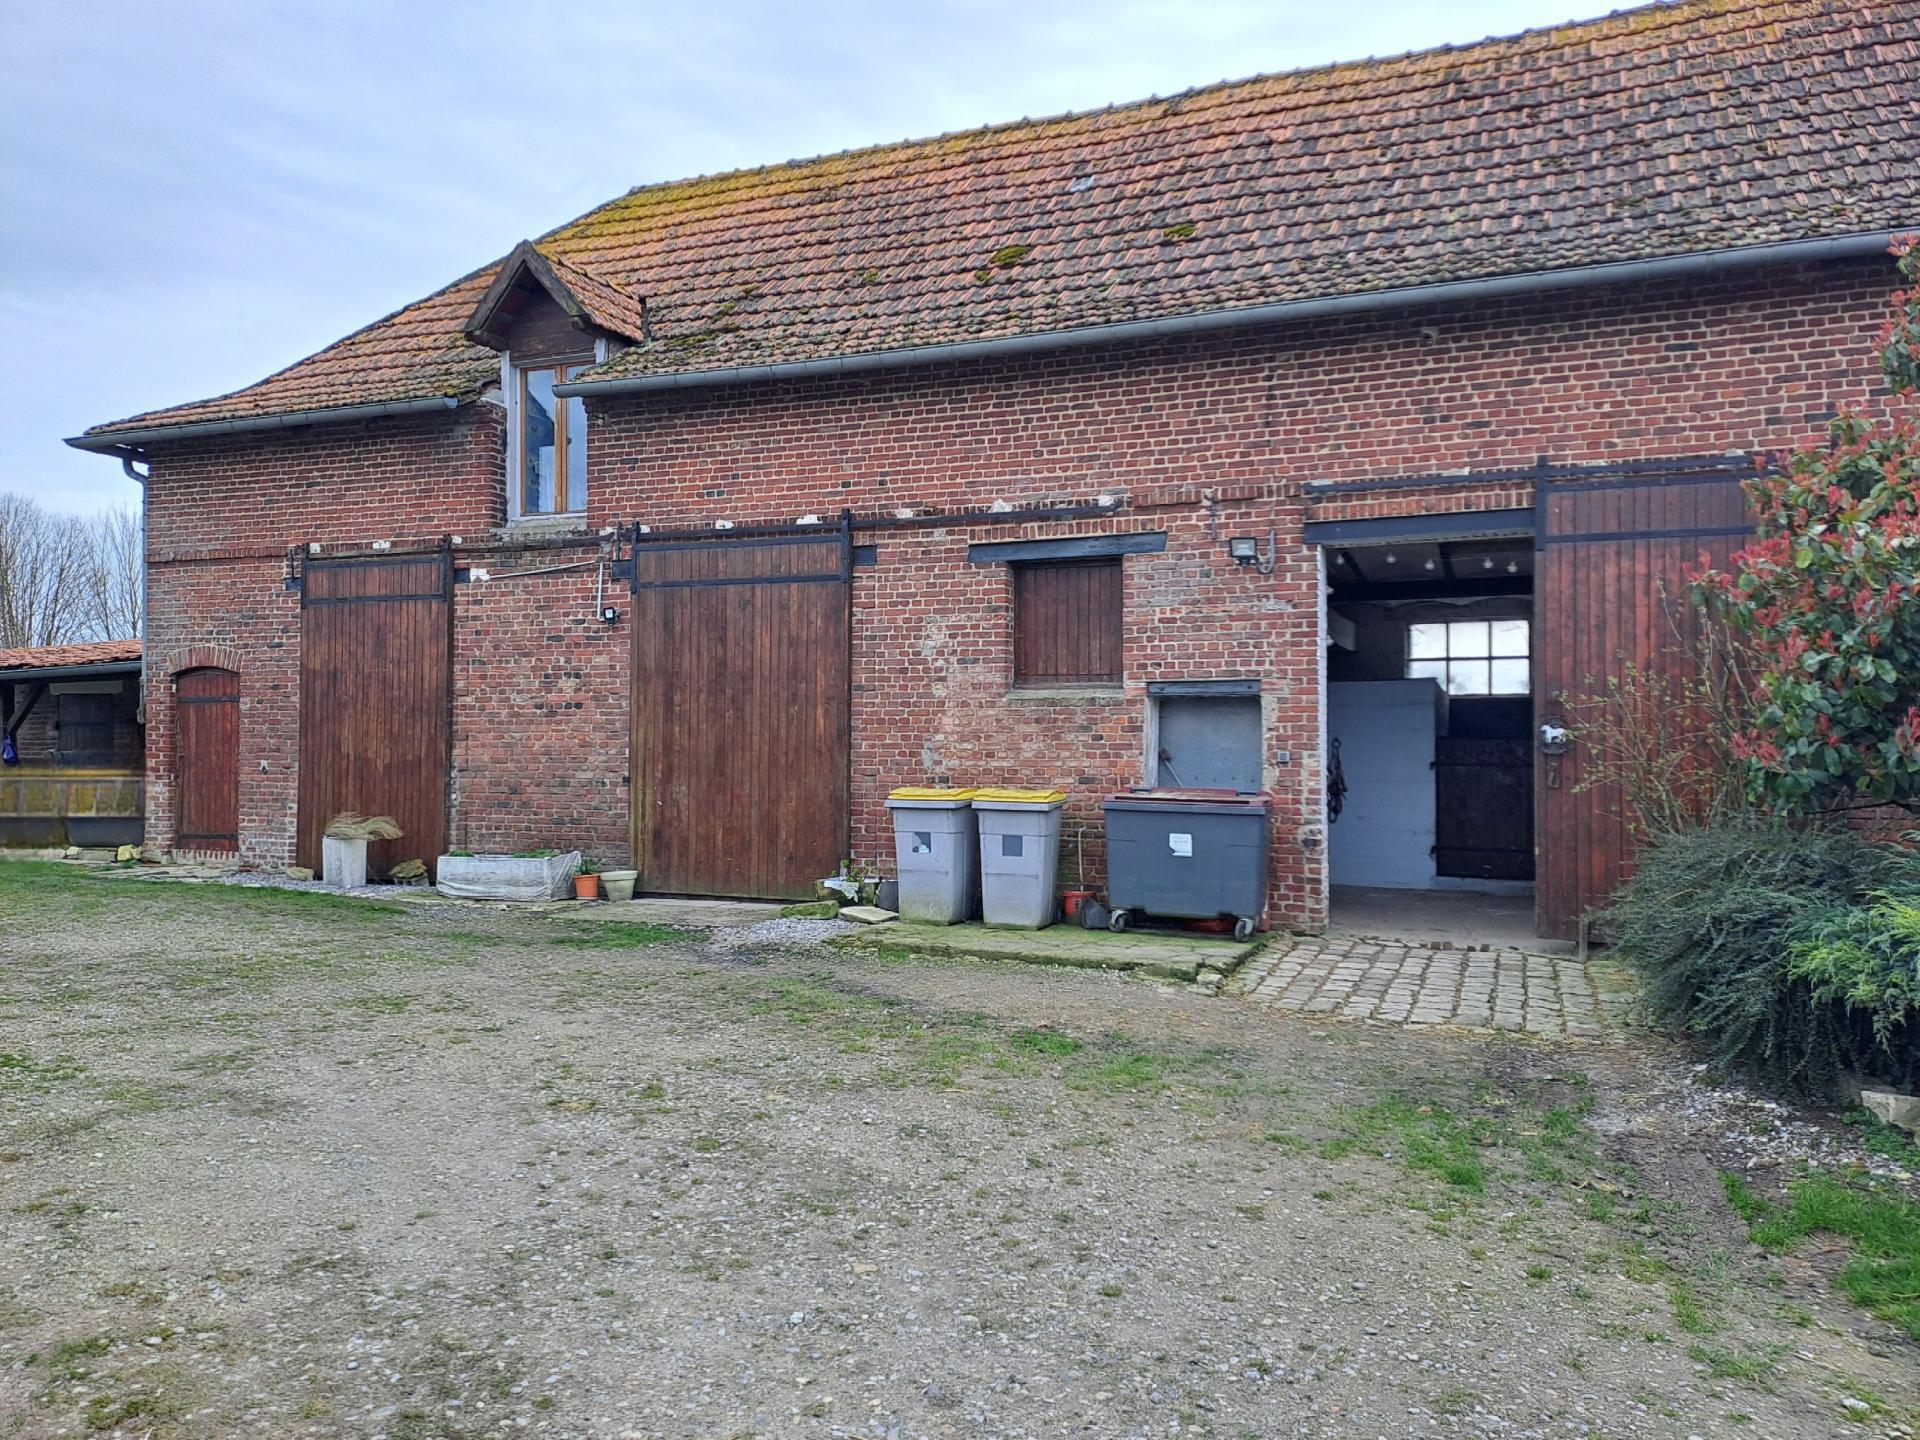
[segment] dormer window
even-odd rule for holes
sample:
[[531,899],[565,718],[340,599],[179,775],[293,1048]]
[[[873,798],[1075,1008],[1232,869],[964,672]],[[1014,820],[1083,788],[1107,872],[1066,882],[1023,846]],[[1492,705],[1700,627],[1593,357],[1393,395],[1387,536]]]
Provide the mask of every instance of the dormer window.
[[583,515],[587,507],[587,429],[584,401],[554,394],[586,368],[611,360],[624,342],[640,343],[650,336],[644,298],[557,255],[547,255],[525,240],[505,258],[462,329],[467,340],[501,353],[501,392],[507,409],[506,504],[509,519]]
[[584,403],[580,398],[557,398],[553,388],[593,361],[589,357],[575,362],[515,366],[513,451],[518,464],[517,514],[525,517],[582,513],[586,508],[587,445]]

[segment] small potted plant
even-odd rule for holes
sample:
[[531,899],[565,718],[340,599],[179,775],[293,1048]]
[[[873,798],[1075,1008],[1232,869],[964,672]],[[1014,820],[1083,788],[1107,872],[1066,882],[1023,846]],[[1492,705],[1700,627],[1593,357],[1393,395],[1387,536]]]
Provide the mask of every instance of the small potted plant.
[[587,900],[599,899],[600,889],[600,878],[598,865],[591,860],[583,858],[573,880],[574,895],[576,899]]

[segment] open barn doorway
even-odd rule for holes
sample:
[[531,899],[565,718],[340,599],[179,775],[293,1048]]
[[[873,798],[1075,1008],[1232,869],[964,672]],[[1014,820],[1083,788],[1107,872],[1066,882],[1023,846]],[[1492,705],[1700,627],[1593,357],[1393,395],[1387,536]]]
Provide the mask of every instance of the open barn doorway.
[[[1527,513],[1493,512],[1502,518],[1448,516],[1346,524],[1323,543],[1327,594],[1326,666],[1332,922],[1338,927],[1421,940],[1529,944],[1534,928],[1534,548]],[[1458,533],[1477,523],[1493,533]]]

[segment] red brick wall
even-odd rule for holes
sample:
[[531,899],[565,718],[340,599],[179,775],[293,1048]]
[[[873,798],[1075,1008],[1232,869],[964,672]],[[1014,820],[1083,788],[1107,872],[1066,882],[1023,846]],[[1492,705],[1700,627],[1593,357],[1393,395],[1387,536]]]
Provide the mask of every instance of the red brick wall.
[[504,519],[503,426],[499,407],[482,403],[443,416],[403,417],[362,425],[261,433],[167,447],[154,455],[147,487],[149,543],[147,843],[170,848],[175,825],[173,674],[197,664],[225,663],[240,673],[240,859],[277,866],[293,860],[298,748],[299,600],[286,589],[290,547],[313,543],[340,550],[398,537],[483,536]]
[[[1147,680],[1257,676],[1263,683],[1269,774],[1275,785],[1277,914],[1307,924],[1320,918],[1324,880],[1317,847],[1321,699],[1317,555],[1299,544],[1303,520],[1528,503],[1528,486],[1508,484],[1301,499],[1305,482],[1530,465],[1541,454],[1560,464],[1788,447],[1816,432],[1835,406],[1876,393],[1872,345],[1894,273],[1873,261],[1695,283],[1555,295],[1479,308],[1390,313],[1134,346],[817,381],[663,392],[590,404],[590,524],[640,519],[657,525],[958,507],[1117,495],[1127,501],[1110,520],[1074,524],[877,531],[878,565],[855,572],[855,844],[867,859],[889,850],[881,795],[893,784],[939,778],[1060,783],[1074,792],[1073,825],[1095,821],[1098,796],[1142,777]],[[219,636],[246,653],[243,851],[283,860],[291,839],[291,679],[297,675],[297,606],[278,587],[285,544],[486,533],[504,514],[499,411],[486,404],[441,417],[179,448],[154,463],[155,650]],[[456,598],[456,834],[466,846],[582,843],[624,856],[626,630],[593,620],[592,570],[459,587]],[[967,540],[1155,529],[1168,532],[1167,552],[1127,558],[1127,686],[1117,698],[1010,695],[1010,619],[1005,568],[965,564]],[[1227,536],[1278,532],[1279,567],[1266,578],[1226,560]],[[149,747],[156,772],[170,764],[170,716],[156,703]],[[171,814],[156,784],[150,836],[164,844]],[[542,563],[531,551],[516,560],[462,556],[497,571]]]
[[[607,863],[625,863],[629,845],[627,786],[629,633],[624,625],[609,626],[596,617],[596,548],[581,551],[494,553],[472,558],[502,577],[455,587],[453,847],[483,852],[543,846],[578,849]],[[580,563],[584,554],[588,568],[509,579],[506,570]],[[613,587],[609,597],[626,613],[624,587]]]

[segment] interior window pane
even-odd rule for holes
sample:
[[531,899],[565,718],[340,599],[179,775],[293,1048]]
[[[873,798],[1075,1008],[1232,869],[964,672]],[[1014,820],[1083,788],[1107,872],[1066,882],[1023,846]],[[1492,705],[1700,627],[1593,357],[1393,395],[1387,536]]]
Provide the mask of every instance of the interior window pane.
[[553,370],[523,370],[523,399],[521,418],[521,450],[523,474],[522,514],[551,513],[555,503],[555,404]]
[[1530,693],[1529,662],[1524,659],[1497,659],[1491,662],[1491,693],[1505,695],[1522,695]]
[[1448,628],[1448,654],[1452,657],[1480,658],[1489,655],[1489,623],[1485,621],[1451,622]]
[[1408,651],[1410,659],[1424,659],[1443,658],[1446,654],[1446,626],[1442,624],[1413,624],[1408,627]]
[[1491,653],[1497,657],[1523,657],[1529,654],[1529,622],[1523,619],[1491,621]]
[[1445,684],[1447,677],[1447,663],[1443,660],[1420,660],[1410,662],[1408,666],[1408,677],[1433,679]]
[[1447,667],[1447,690],[1450,695],[1461,696],[1489,694],[1489,662],[1482,660],[1452,660]]
[[587,472],[586,422],[583,398],[571,397],[564,400],[567,428],[567,491],[568,509],[576,513],[586,509]]

